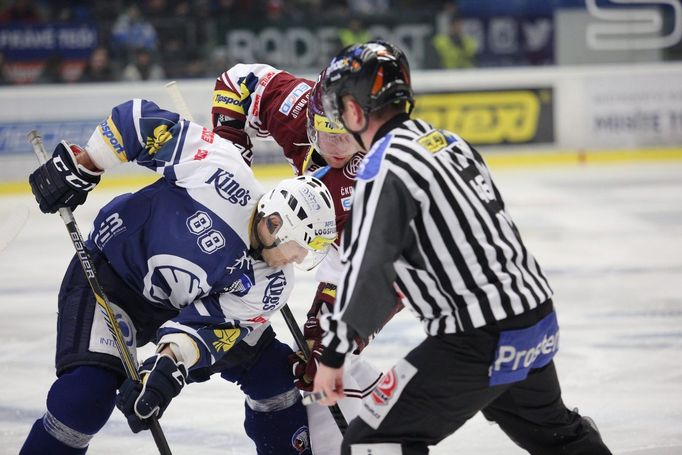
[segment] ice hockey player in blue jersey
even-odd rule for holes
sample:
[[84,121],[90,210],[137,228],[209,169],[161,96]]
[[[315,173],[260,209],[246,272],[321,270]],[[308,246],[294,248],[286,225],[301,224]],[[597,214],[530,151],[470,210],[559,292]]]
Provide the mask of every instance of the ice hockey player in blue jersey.
[[136,347],[155,341],[157,353],[140,364],[144,387],[126,379],[114,343],[77,259],[71,260],[58,295],[57,378],[48,393],[46,414],[34,423],[20,454],[84,454],[92,437],[106,424],[116,404],[124,413],[134,433],[147,428],[149,416],[160,416],[186,383],[204,381],[214,372],[239,385],[245,394],[245,429],[260,454],[310,454],[306,417],[287,359],[292,348],[277,340],[268,320],[288,299],[294,281],[293,264],[309,269],[322,259],[336,236],[334,211],[328,189],[312,176],[285,180],[266,193],[242,158],[248,139],[226,126],[210,131],[148,101],[137,99],[120,104],[95,130],[84,148],[62,141],[50,159],[29,176],[30,185],[43,213],[54,213],[61,207],[73,208],[85,202],[88,193],[99,181],[101,172],[123,162],[134,162],[162,174],[160,179],[134,193],[117,196],[100,210],[86,243],[102,285],[134,357]]

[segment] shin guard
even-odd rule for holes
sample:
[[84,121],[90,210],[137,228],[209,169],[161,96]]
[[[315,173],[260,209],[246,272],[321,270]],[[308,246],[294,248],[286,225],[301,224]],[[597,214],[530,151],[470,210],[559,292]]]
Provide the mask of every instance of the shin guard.
[[21,450],[21,455],[44,454],[73,455],[85,453],[90,440],[105,425],[113,410],[115,397],[119,379],[115,373],[97,367],[81,366],[64,373],[52,385],[47,398],[47,410],[43,418],[35,422]]

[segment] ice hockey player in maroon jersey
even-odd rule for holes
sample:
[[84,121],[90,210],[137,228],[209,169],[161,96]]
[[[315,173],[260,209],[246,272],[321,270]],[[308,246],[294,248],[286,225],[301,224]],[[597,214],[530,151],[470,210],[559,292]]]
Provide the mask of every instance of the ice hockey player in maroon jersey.
[[[324,182],[332,195],[336,212],[337,231],[341,232],[348,216],[357,169],[364,156],[354,138],[344,130],[332,125],[324,114],[320,90],[315,81],[299,77],[264,64],[237,64],[220,75],[216,80],[212,102],[212,120],[214,128],[227,127],[242,130],[251,138],[272,138],[283,149],[283,153],[297,175],[311,173]],[[311,390],[318,359],[321,354],[319,316],[331,311],[336,295],[336,282],[342,271],[337,250],[333,248],[316,271],[316,278],[319,284],[304,327],[304,335],[315,357],[306,364],[298,355],[291,358],[298,387],[303,390]],[[380,377],[380,372],[359,356],[354,355],[344,380],[347,398],[338,403],[347,421],[357,415],[361,399],[370,393]],[[333,453],[340,448],[341,434],[325,406],[313,405],[307,408],[313,453]],[[253,152],[248,148],[242,155],[250,164]],[[403,307],[397,296],[395,312]],[[359,353],[368,340],[359,340]]]

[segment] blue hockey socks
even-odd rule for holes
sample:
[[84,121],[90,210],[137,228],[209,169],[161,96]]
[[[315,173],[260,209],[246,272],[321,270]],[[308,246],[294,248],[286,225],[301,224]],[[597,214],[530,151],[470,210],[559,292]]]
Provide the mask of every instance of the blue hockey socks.
[[253,410],[251,406],[257,407],[263,402],[247,400],[245,407],[245,429],[248,436],[255,442],[258,455],[311,455],[310,442],[307,423],[307,414],[296,389],[294,393],[298,398],[294,404],[282,410],[261,412]]
[[84,454],[91,438],[104,426],[112,413],[119,379],[115,373],[98,367],[82,366],[68,371],[59,377],[52,385],[47,398],[47,411],[43,417],[35,422],[21,450],[19,455],[36,455],[40,454],[63,455]]
[[245,429],[247,434],[255,443],[258,455],[311,455],[310,443],[307,422],[307,413],[301,401],[300,393],[293,385],[294,378],[287,358],[293,351],[289,346],[275,339],[261,352],[257,362],[248,369],[234,368],[222,371],[222,377],[233,382],[237,382],[246,396],[245,413]]

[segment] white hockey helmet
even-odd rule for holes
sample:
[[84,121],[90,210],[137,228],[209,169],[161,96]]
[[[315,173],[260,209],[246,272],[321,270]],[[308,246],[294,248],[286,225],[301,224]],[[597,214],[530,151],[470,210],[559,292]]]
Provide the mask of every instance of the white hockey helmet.
[[277,213],[282,219],[282,225],[274,232],[275,240],[273,244],[281,248],[285,248],[287,242],[294,242],[304,248],[307,252],[305,258],[297,260],[295,265],[305,270],[310,270],[320,263],[337,237],[334,205],[330,192],[324,184],[315,177],[306,175],[284,180],[263,195],[258,203],[258,219]]

